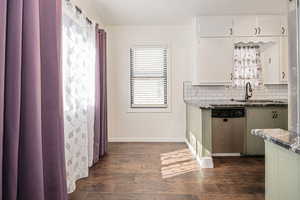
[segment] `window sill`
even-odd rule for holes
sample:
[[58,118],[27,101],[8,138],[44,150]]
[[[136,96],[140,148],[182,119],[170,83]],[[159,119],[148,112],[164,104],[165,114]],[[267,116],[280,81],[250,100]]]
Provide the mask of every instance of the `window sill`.
[[169,107],[165,107],[167,108],[128,108],[127,113],[171,113],[171,108]]

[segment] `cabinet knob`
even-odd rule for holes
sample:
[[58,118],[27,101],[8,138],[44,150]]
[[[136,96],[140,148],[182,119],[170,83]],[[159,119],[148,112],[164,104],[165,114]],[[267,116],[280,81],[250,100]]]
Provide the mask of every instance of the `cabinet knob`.
[[278,111],[272,111],[272,117],[273,119],[277,119],[279,116],[279,115]]
[[233,28],[230,28],[230,35],[233,35]]
[[255,27],[255,33],[253,34],[257,35],[258,31],[257,27],[256,29]]
[[282,79],[285,79],[286,75],[285,72],[282,72]]
[[282,27],[282,34],[285,34],[285,30],[286,31],[284,27]]
[[260,36],[261,33],[261,29],[262,31],[261,27],[258,27],[258,33]]

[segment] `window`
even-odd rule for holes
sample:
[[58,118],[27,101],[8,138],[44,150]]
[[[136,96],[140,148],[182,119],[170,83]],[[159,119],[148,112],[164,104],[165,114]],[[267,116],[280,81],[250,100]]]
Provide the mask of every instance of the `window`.
[[158,46],[154,46],[152,47],[135,47],[130,49],[130,100],[131,108],[168,108],[168,56],[168,50],[166,47]]

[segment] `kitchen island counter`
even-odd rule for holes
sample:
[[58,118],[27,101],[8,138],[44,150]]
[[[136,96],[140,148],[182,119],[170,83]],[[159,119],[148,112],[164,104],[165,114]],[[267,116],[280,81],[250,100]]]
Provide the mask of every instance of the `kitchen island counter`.
[[299,154],[300,154],[300,136],[296,134],[296,133],[281,129],[254,129],[251,131],[252,135],[254,135],[260,137],[267,141],[278,145],[286,149],[296,153]]
[[300,167],[300,141],[299,137],[296,133],[288,131],[281,129],[255,129],[250,132],[255,136],[259,137],[264,139],[265,143],[265,173],[266,175],[265,180],[266,196],[265,200],[280,200],[284,199],[291,200],[300,200]]

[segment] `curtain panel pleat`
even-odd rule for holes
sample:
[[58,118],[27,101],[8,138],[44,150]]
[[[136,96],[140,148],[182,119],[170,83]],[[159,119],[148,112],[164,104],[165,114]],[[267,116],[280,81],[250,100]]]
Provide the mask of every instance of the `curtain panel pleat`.
[[62,78],[62,61],[61,54],[62,44],[61,40],[62,26],[62,4],[61,0],[40,0],[40,22],[41,56],[41,61],[42,71],[41,75],[42,85],[42,116],[43,150],[44,176],[45,198],[48,200],[56,200],[67,199],[67,195],[65,161],[64,140],[63,101]]
[[60,50],[61,24],[60,26],[61,13],[60,0],[47,1],[43,0],[0,0],[0,100],[0,137],[1,147],[0,154],[1,158],[0,163],[1,174],[0,195],[0,200],[67,200],[65,176],[65,167],[63,137],[62,103]]
[[94,129],[95,133],[94,138],[94,163],[96,163],[100,158],[104,156],[107,151],[108,140],[107,136],[108,132],[107,121],[107,88],[106,59],[106,32],[100,29],[96,25],[96,71],[95,76],[96,74],[95,81],[95,120]]
[[[3,147],[4,124],[4,89],[5,59],[5,55],[6,35],[6,25],[7,5],[7,0],[0,0],[0,146]],[[0,163],[0,180],[3,180],[3,175],[2,177],[3,171],[3,166],[1,162]],[[2,200],[3,198],[3,188],[0,182],[0,199]],[[0,160],[3,160],[3,148],[0,148]]]

